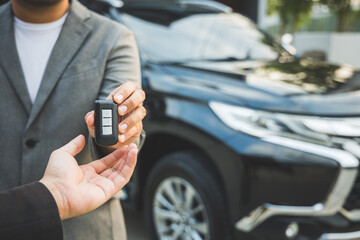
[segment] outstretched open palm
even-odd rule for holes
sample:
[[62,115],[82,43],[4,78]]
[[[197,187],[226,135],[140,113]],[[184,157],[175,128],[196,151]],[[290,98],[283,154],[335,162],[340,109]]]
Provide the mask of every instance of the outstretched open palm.
[[87,213],[95,209],[104,203],[125,186],[130,179],[135,167],[137,159],[137,148],[135,144],[126,145],[116,150],[102,159],[97,160],[85,165],[79,166],[74,157],[77,154],[82,150],[85,144],[84,136],[80,135],[61,148],[52,153],[47,167],[44,176],[40,181],[46,185],[53,195],[57,203],[59,210],[61,219],[65,219]]

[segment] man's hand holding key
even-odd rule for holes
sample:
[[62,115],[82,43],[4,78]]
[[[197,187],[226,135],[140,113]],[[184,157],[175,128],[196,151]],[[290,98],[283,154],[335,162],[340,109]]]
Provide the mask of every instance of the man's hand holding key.
[[[142,120],[146,115],[146,111],[142,104],[145,99],[145,93],[142,89],[137,89],[134,83],[130,82],[126,82],[111,92],[107,98],[107,100],[114,100],[118,105],[119,124],[118,127],[119,130],[118,143],[114,145],[109,147],[112,150],[116,149],[124,145],[127,145],[136,141],[140,135],[143,129]],[[95,121],[95,117],[94,110],[86,114],[85,119],[87,125],[90,133],[93,138],[95,137],[95,127],[94,123]]]

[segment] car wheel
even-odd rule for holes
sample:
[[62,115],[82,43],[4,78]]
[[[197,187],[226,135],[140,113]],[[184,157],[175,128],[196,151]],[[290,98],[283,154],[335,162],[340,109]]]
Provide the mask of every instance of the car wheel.
[[145,187],[145,216],[148,229],[152,239],[197,240],[230,239],[230,226],[226,208],[226,202],[222,193],[223,192],[215,174],[205,161],[202,155],[194,152],[181,152],[168,155],[158,162],[150,174]]

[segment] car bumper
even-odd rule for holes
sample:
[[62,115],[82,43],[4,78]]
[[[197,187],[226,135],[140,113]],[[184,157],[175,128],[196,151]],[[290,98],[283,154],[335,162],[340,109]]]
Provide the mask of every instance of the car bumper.
[[321,240],[356,240],[360,239],[360,231],[353,231],[355,232],[337,233],[325,233],[318,239]]
[[[235,228],[243,232],[250,233],[254,231],[258,227],[276,216],[295,217],[321,217],[332,216],[340,212],[348,220],[354,220],[354,216],[346,215],[343,208],[347,197],[349,194],[352,188],[358,172],[359,160],[352,154],[343,150],[331,148],[310,143],[274,136],[263,138],[262,141],[295,150],[300,151],[314,155],[320,156],[334,162],[338,165],[338,173],[328,193],[323,199],[323,200],[308,206],[286,205],[280,205],[265,203],[252,210],[249,214],[239,219],[235,224]],[[328,233],[321,235],[320,240],[329,239],[360,239],[358,230],[353,232],[343,233]]]

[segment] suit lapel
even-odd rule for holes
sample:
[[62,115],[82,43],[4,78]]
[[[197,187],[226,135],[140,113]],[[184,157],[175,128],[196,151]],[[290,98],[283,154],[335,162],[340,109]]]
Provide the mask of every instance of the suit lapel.
[[63,26],[62,30],[50,56],[46,69],[44,73],[40,87],[32,109],[27,126],[27,129],[35,119],[41,110],[66,68],[71,62],[75,55],[78,51],[86,37],[92,29],[85,21],[90,15],[88,10],[75,0],[72,2],[69,14]]
[[23,105],[28,114],[30,113],[32,107],[32,103],[30,98],[25,80],[22,69],[16,46],[14,33],[13,22],[13,16],[10,3],[7,3],[2,9],[0,16],[0,27],[1,31],[0,44],[0,67],[4,72],[11,85],[14,89],[16,93]]

